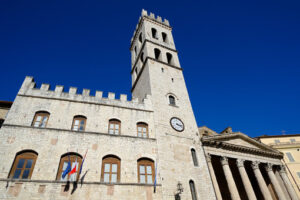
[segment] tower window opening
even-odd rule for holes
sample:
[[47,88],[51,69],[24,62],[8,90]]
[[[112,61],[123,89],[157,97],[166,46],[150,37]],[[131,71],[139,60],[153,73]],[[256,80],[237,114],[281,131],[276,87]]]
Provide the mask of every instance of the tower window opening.
[[141,56],[140,58],[142,63],[144,62],[144,53],[142,51]]
[[157,34],[157,30],[154,28],[151,29],[152,35],[152,36],[154,39],[158,39]]
[[169,104],[172,105],[176,105],[175,101],[175,97],[171,95],[169,97]]
[[171,81],[174,82],[174,80],[175,79],[171,78]]
[[164,68],[161,68],[161,71],[164,72]]
[[161,56],[159,55],[161,55],[161,51],[158,49],[156,48],[154,49],[155,59],[160,60]]
[[136,66],[135,70],[136,76],[138,73],[138,68]]
[[142,33],[140,33],[139,36],[139,42],[142,43]]
[[163,42],[167,43],[168,42],[167,38],[167,34],[163,32],[162,31],[162,36]]
[[134,47],[135,55],[137,55],[137,47],[136,46]]
[[172,64],[172,54],[168,53],[166,53],[167,61],[168,64]]
[[192,200],[197,200],[197,196],[194,182],[195,181],[191,180],[189,182],[191,192]]
[[194,166],[198,166],[198,162],[195,149],[191,149],[191,153],[193,161]]

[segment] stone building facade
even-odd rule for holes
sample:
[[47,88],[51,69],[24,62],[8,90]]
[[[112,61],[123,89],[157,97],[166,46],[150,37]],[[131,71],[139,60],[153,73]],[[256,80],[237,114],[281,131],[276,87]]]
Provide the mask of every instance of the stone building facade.
[[283,153],[284,156],[282,162],[285,166],[287,170],[286,170],[293,186],[299,198],[300,198],[300,134],[291,134],[287,135],[265,135],[258,137],[259,141]]
[[284,155],[277,150],[270,147],[240,132],[233,132],[230,127],[227,128],[219,134],[206,127],[200,127],[199,131],[206,156],[213,183],[216,193],[218,199],[247,199],[251,200],[256,199],[267,199],[271,200],[278,199],[291,199],[295,200],[299,199],[288,177],[286,167],[280,162]]
[[[76,88],[72,87],[66,92],[63,86],[57,85],[53,91],[48,84],[43,84],[38,89],[33,77],[26,77],[16,97],[4,123],[0,131],[0,199],[113,199],[117,200],[148,199],[181,199],[185,200],[194,199],[216,199],[214,189],[209,170],[199,136],[199,132],[192,108],[172,35],[172,29],[168,21],[143,10],[132,39],[130,49],[132,56],[132,66],[131,70],[132,84],[132,100],[127,100],[127,96],[121,94],[119,100],[114,93],[108,93],[108,97],[104,98],[101,91],[97,91],[94,97],[90,95],[90,90],[84,89],[82,94],[78,94]],[[65,171],[74,171],[64,177]]]

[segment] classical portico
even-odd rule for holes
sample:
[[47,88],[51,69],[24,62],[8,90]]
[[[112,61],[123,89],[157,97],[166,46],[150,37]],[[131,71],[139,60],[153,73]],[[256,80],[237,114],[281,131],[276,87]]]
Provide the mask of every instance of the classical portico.
[[220,134],[204,134],[201,139],[204,147],[210,173],[215,190],[216,195],[218,199],[230,199],[234,200],[243,199],[256,200],[254,199],[277,200],[289,200],[287,199],[297,200],[298,198],[286,174],[285,167],[282,165],[281,160],[283,156],[280,152],[269,147],[255,140],[240,132],[232,132],[230,128],[229,131],[223,132]]

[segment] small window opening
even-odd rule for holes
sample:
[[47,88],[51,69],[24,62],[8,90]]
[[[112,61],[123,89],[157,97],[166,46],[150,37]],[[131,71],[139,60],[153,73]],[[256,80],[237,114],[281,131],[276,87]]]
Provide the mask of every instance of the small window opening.
[[190,180],[189,182],[192,198],[192,200],[197,200],[197,196],[195,186],[194,181]]
[[158,39],[157,34],[157,30],[154,28],[151,29],[152,33],[152,37],[156,39]]
[[140,58],[142,63],[144,62],[144,54],[143,51]]
[[163,32],[162,31],[162,36],[163,42],[167,43],[168,42],[167,39],[167,34]]
[[169,104],[172,105],[176,105],[175,102],[175,97],[170,95],[169,98]]
[[198,162],[195,149],[191,149],[191,152],[194,166],[198,166]]
[[137,49],[135,45],[134,49],[136,56],[137,54]]
[[160,57],[161,54],[161,51],[158,49],[156,48],[154,49],[155,59],[160,60],[161,55]]
[[4,119],[0,119],[0,127],[1,129],[3,122],[4,124]]
[[135,70],[136,76],[138,73],[138,68],[136,66]]
[[168,53],[166,53],[167,59],[167,63],[170,64],[172,63],[172,54]]
[[161,71],[164,72],[164,68],[161,68]]
[[140,33],[139,38],[139,42],[142,43],[142,33]]
[[171,81],[174,82],[174,80],[175,79],[171,78]]

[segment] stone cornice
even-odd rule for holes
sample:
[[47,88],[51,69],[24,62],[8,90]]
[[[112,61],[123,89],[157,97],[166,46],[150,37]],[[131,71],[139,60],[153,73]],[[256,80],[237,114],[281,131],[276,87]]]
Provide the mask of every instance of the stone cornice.
[[275,153],[277,152],[272,152],[260,149],[253,148],[240,145],[232,144],[221,141],[211,140],[210,139],[208,140],[202,138],[202,143],[204,146],[208,146],[212,147],[219,148],[232,151],[246,153],[263,156],[279,159],[281,159],[283,158],[283,154],[281,152]]

